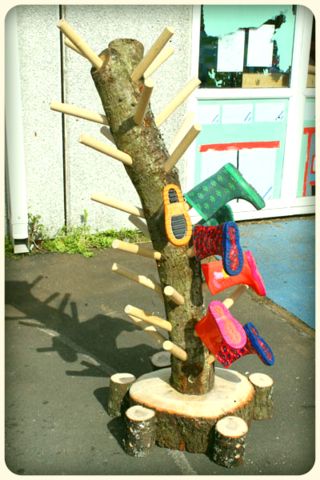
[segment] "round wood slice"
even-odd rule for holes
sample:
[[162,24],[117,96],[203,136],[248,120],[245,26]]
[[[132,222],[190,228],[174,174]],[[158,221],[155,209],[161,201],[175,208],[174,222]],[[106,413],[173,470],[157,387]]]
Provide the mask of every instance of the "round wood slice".
[[241,417],[249,423],[251,419],[254,396],[254,388],[246,377],[235,371],[216,368],[214,389],[203,395],[189,395],[178,392],[169,383],[171,371],[170,367],[140,376],[131,387],[129,393],[131,402],[155,410],[157,417],[156,443],[160,446],[169,448],[201,453],[208,452],[214,436],[214,426],[219,419],[228,415],[236,415]]

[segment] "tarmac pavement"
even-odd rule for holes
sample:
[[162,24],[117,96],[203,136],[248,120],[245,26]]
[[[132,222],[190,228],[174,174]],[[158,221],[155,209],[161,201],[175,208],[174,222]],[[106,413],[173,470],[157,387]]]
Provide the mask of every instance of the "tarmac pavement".
[[[123,310],[127,303],[164,315],[161,297],[147,289],[111,272],[112,263],[116,262],[145,275],[157,275],[154,263],[150,260],[110,249],[99,252],[92,258],[87,259],[79,255],[42,254],[6,261],[5,273],[6,285],[5,373],[6,377],[5,416],[6,421],[5,458],[8,469],[19,475],[267,475],[298,475],[308,472],[313,466],[315,455],[315,357],[314,332],[267,299],[262,299],[250,291],[245,293],[232,309],[234,316],[243,323],[252,321],[273,349],[276,359],[273,367],[265,366],[257,356],[249,355],[238,360],[231,368],[244,374],[256,372],[268,373],[274,380],[274,415],[271,420],[253,421],[247,439],[245,465],[228,470],[217,465],[205,454],[194,454],[155,447],[149,455],[143,458],[134,458],[127,455],[122,448],[123,428],[121,419],[109,417],[105,409],[110,375],[117,372],[130,372],[137,376],[151,371],[150,356],[157,351],[152,339],[133,325]],[[205,298],[207,304],[211,297],[206,289]]]

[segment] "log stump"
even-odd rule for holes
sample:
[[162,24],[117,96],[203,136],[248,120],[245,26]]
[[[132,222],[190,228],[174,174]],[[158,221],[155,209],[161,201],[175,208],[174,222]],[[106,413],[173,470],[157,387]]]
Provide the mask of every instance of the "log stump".
[[227,468],[238,466],[244,463],[245,445],[246,437],[248,430],[248,425],[242,418],[234,416],[226,416],[217,422],[215,429],[215,436],[212,460],[216,463]]
[[246,377],[235,371],[219,368],[215,368],[215,385],[208,393],[201,395],[182,394],[173,388],[169,383],[171,368],[165,368],[141,376],[131,387],[129,392],[130,400],[133,404],[140,405],[155,410],[157,418],[156,429],[156,442],[158,446],[197,453],[209,453],[212,448],[214,433],[214,426],[219,419],[228,415],[235,415],[243,418],[249,423],[251,419],[254,396],[254,388]]
[[274,383],[271,377],[265,374],[261,373],[254,373],[249,376],[249,380],[253,386],[255,390],[255,395],[253,407],[253,419],[256,420],[270,419],[273,415],[273,387]]
[[136,378],[135,376],[129,373],[116,373],[110,377],[109,395],[107,405],[107,412],[111,417],[120,416],[129,405],[126,405],[126,401],[128,397],[127,393],[128,393],[130,386],[135,382]]
[[147,455],[155,444],[155,433],[156,435],[155,422],[156,418],[155,411],[141,406],[132,406],[125,412],[126,428],[126,435],[124,441],[124,446],[125,450],[129,455],[137,457],[142,457]]
[[166,351],[160,351],[151,356],[150,359],[153,371],[163,368],[170,367],[171,365],[171,353]]

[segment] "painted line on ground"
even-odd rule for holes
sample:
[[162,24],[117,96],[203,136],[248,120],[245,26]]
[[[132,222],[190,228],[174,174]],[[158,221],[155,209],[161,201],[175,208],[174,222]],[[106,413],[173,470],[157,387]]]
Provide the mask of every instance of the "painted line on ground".
[[186,458],[184,453],[178,450],[172,450],[168,449],[168,454],[173,460],[176,465],[180,470],[182,474],[187,475],[198,475],[198,474],[192,467]]

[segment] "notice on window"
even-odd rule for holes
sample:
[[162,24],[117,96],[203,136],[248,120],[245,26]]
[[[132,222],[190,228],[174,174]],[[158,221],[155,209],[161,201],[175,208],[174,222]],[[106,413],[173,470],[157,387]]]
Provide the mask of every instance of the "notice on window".
[[249,32],[247,62],[247,67],[272,67],[273,50],[274,45],[272,40],[274,33],[275,26],[267,24],[260,27],[256,29],[250,29]]
[[223,37],[218,39],[218,47],[217,72],[242,72],[243,70],[244,55],[245,35],[245,30],[239,30],[234,33],[227,35]]

